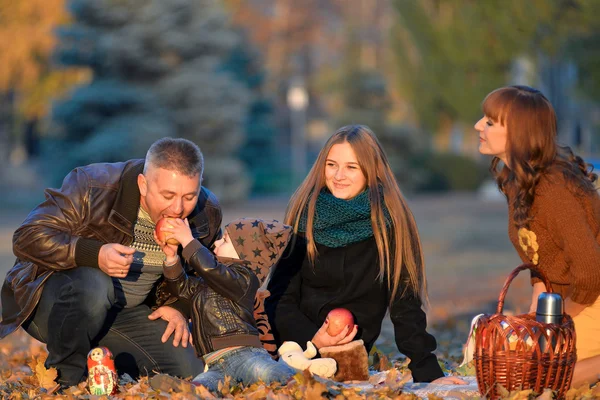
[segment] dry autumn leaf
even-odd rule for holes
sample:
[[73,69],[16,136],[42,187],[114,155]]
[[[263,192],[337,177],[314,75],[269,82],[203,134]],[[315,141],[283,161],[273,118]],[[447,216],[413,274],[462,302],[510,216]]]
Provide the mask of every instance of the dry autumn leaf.
[[[157,393],[148,386],[148,377],[140,377],[137,381],[121,379],[121,385],[117,394],[110,398],[132,400],[143,399],[170,400],[198,400],[223,398],[238,399],[297,400],[315,398],[326,398],[339,400],[358,399],[399,400],[420,400],[421,398],[413,393],[402,392],[405,384],[411,377],[406,360],[393,360],[394,369],[373,374],[372,388],[364,389],[363,385],[354,385],[350,387],[346,384],[315,378],[308,373],[299,373],[288,383],[284,385],[275,383],[268,385],[260,383],[242,387],[230,379],[221,386],[221,392],[212,393],[200,386],[196,387],[193,393],[179,393],[175,394]],[[17,341],[0,341],[0,357],[12,374],[4,381],[0,380],[0,399],[63,399],[67,400],[91,399],[84,381],[77,387],[70,388],[61,395],[51,395],[39,385],[38,365],[43,366],[45,354],[40,354],[32,359],[29,349],[38,349],[37,345],[34,346],[29,338],[24,339],[16,334]],[[592,388],[586,386],[569,391],[569,400],[588,400],[600,398],[600,386]],[[507,393],[503,400],[534,399],[533,395],[530,391],[516,392]],[[551,398],[549,393],[544,393],[538,400],[547,400]],[[437,399],[441,394],[429,395],[430,400]],[[49,372],[44,368],[41,375],[47,376]],[[484,398],[472,397],[480,400]]]
[[538,397],[537,396],[536,400],[552,400],[554,397],[553,391],[550,389],[544,389],[543,393]]
[[310,399],[315,398],[315,399],[324,397],[323,396],[323,394],[328,392],[328,390],[327,386],[320,382],[313,380],[314,381],[310,382],[306,385],[305,394],[305,398]]
[[37,380],[38,385],[48,391],[55,390],[57,385],[56,381],[57,377],[57,370],[54,368],[47,369],[44,365],[44,361],[40,358],[35,358],[28,364],[34,373]]

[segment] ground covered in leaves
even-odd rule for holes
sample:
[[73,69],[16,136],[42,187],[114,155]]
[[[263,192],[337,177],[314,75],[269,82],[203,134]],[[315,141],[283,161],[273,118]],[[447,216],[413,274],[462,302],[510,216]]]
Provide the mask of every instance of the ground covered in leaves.
[[[410,379],[406,360],[399,359],[392,361],[377,350],[371,357],[373,371],[388,371],[373,376],[372,388],[368,388],[328,383],[311,377],[309,373],[299,373],[286,385],[274,385],[255,384],[248,387],[242,387],[230,381],[224,382],[218,393],[211,393],[201,386],[195,388],[195,392],[168,393],[156,391],[151,388],[145,376],[136,381],[125,375],[120,378],[118,393],[110,398],[121,399],[212,399],[219,398],[242,399],[268,399],[272,400],[287,399],[420,399],[415,394],[406,392],[403,388]],[[32,339],[21,330],[8,337],[12,339],[0,341],[0,399],[97,399],[101,397],[89,394],[85,382],[60,393],[56,380],[56,369],[45,369],[44,364],[46,353],[43,345]],[[460,357],[460,341],[456,326],[448,324],[434,327],[440,337],[440,347],[449,350],[439,355],[445,371],[455,375],[473,375],[474,371],[469,368],[458,368]],[[593,387],[584,387],[570,390],[567,395],[567,400],[600,398],[600,384]],[[503,398],[512,400],[527,399],[552,399],[552,392],[548,391],[537,397],[531,390],[518,392],[505,392]],[[444,398],[431,393],[427,398],[431,400]],[[480,397],[463,397],[475,399]]]

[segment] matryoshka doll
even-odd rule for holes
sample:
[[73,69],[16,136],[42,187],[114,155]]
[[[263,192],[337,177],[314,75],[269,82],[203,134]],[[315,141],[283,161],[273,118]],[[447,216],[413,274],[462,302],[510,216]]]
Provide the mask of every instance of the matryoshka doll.
[[118,378],[115,367],[112,353],[105,347],[96,347],[90,351],[87,358],[88,376],[88,389],[92,395],[110,395],[116,393],[118,384]]

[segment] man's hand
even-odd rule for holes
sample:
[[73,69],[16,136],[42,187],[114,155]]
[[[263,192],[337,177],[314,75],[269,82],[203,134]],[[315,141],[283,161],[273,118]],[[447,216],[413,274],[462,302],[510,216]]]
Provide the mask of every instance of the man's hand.
[[98,264],[100,269],[109,276],[119,278],[123,278],[127,276],[130,266],[133,261],[133,255],[136,249],[115,243],[104,244],[100,249],[98,257]]
[[181,343],[183,347],[187,347],[188,342],[192,344],[192,336],[189,330],[189,326],[188,322],[182,314],[177,310],[168,306],[161,306],[147,317],[151,320],[155,320],[160,318],[168,322],[167,327],[161,339],[164,344],[174,332],[173,346],[177,347]]
[[354,325],[351,331],[349,330],[349,326],[344,327],[344,328],[339,334],[335,336],[331,336],[327,333],[327,329],[329,322],[327,319],[314,336],[311,341],[318,349],[324,347],[345,344],[351,342],[357,334],[358,326]]

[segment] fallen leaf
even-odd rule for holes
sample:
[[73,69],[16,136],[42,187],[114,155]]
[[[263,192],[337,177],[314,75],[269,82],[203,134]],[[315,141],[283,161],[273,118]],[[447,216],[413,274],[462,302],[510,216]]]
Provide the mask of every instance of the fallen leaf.
[[324,393],[328,393],[328,389],[327,386],[320,382],[314,381],[314,380],[307,385],[306,384],[305,394],[305,398],[308,399],[315,399],[322,398]]
[[427,398],[429,400],[444,400],[443,398],[438,396],[434,394],[429,394]]
[[554,398],[554,394],[552,390],[547,388],[546,388],[541,395],[536,398],[538,400],[551,400]]
[[54,368],[46,369],[44,365],[44,361],[41,360],[41,358],[34,358],[29,364],[36,377],[39,386],[49,391],[56,388],[57,384],[56,382],[57,374],[57,370]]

